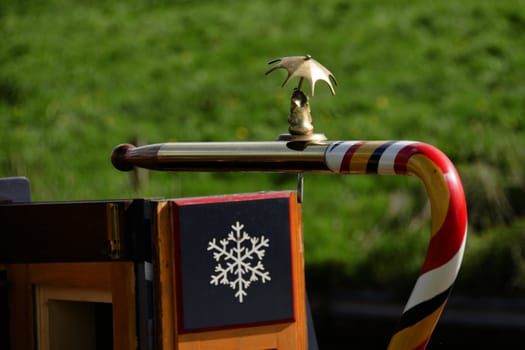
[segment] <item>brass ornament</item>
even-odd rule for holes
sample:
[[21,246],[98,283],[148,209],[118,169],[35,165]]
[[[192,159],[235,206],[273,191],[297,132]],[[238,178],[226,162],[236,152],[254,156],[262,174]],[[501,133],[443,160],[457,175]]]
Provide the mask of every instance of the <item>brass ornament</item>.
[[332,84],[337,85],[335,77],[330,71],[309,55],[304,56],[293,56],[278,58],[269,62],[269,64],[275,64],[272,68],[265,72],[266,75],[278,69],[284,69],[289,73],[281,86],[283,87],[293,78],[298,76],[299,80],[298,86],[293,91],[290,100],[290,113],[288,117],[289,126],[288,130],[290,134],[281,134],[278,139],[280,140],[304,142],[317,142],[327,139],[323,134],[314,134],[314,128],[312,122],[312,117],[310,111],[310,106],[309,97],[301,90],[302,84],[305,79],[309,82],[312,96],[314,96],[316,82],[320,80],[326,82],[333,96],[336,93]]

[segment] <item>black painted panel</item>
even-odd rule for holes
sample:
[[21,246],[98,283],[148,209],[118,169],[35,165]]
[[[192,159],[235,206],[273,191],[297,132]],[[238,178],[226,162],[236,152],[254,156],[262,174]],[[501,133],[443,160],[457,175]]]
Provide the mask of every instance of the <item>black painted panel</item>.
[[261,194],[259,199],[250,196],[248,200],[211,198],[211,202],[187,204],[183,201],[177,202],[175,226],[178,258],[179,305],[182,309],[179,324],[182,332],[293,320],[294,316],[289,194],[286,193],[277,198]]

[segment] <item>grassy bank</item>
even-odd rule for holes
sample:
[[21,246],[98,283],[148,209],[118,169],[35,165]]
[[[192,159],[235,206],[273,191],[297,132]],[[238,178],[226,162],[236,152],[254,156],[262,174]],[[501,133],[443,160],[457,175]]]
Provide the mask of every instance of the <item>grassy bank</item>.
[[[108,160],[113,147],[123,142],[148,143],[179,141],[271,140],[285,131],[291,87],[279,88],[285,73],[263,74],[271,58],[309,53],[336,74],[339,84],[335,98],[321,82],[311,102],[315,128],[332,139],[413,139],[431,143],[447,153],[458,168],[466,190],[469,207],[470,236],[460,285],[471,290],[491,289],[486,275],[498,282],[499,291],[513,292],[525,290],[525,169],[525,36],[525,3],[521,1],[480,2],[476,1],[406,2],[402,5],[387,1],[308,1],[271,4],[265,1],[149,1],[32,1],[2,1],[0,10],[0,176],[25,175],[32,181],[34,200],[64,200],[145,197],[174,197],[296,188],[294,175],[258,174],[182,174],[142,172],[138,183],[113,168]],[[382,284],[411,280],[418,273],[428,240],[429,216],[423,186],[413,178],[314,175],[306,177],[304,224],[307,263],[314,265],[340,266],[348,280]]]

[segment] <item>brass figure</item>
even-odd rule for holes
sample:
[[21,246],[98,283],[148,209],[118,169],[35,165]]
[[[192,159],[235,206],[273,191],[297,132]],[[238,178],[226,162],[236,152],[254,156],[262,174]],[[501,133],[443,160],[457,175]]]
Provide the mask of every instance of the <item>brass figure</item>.
[[288,118],[289,126],[289,130],[290,134],[295,135],[312,135],[314,128],[312,124],[312,118],[310,112],[310,106],[308,97],[298,88],[295,88],[292,94],[291,98],[290,113]]
[[325,81],[328,85],[333,96],[335,94],[332,82],[337,85],[335,77],[330,71],[309,55],[297,56],[284,57],[272,60],[269,64],[278,63],[264,74],[267,75],[273,71],[280,68],[284,69],[289,73],[282,85],[283,88],[292,77],[299,77],[299,84],[293,91],[290,102],[290,113],[288,118],[289,126],[288,130],[290,134],[280,134],[279,140],[315,142],[327,139],[323,134],[313,134],[314,129],[311,116],[309,98],[301,89],[304,79],[309,80],[312,96],[314,96],[315,90],[315,85],[318,80]]

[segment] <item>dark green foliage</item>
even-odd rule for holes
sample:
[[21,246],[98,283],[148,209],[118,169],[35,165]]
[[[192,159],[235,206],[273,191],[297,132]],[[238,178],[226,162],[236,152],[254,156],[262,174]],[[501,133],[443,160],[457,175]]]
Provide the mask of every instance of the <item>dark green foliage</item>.
[[[333,71],[339,81],[335,98],[321,82],[311,103],[316,131],[325,133],[330,139],[417,139],[434,145],[446,152],[458,167],[468,197],[471,231],[463,278],[483,278],[485,261],[500,261],[507,290],[524,290],[523,253],[512,253],[516,246],[522,247],[525,203],[525,2],[521,1],[442,1],[438,2],[336,1],[269,2],[265,1],[8,1],[0,4],[0,176],[26,175],[32,182],[34,200],[62,200],[136,197],[174,197],[295,188],[295,175],[257,174],[181,174],[142,172],[133,178],[112,168],[109,157],[114,146],[123,142],[146,143],[181,141],[270,140],[285,132],[291,86],[279,88],[285,73],[263,76],[270,58],[309,53]],[[429,230],[429,214],[422,185],[414,178],[306,176],[304,223],[307,264],[340,264],[350,277],[381,284],[416,276],[423,258]],[[498,250],[487,249],[489,243],[498,245]]]

